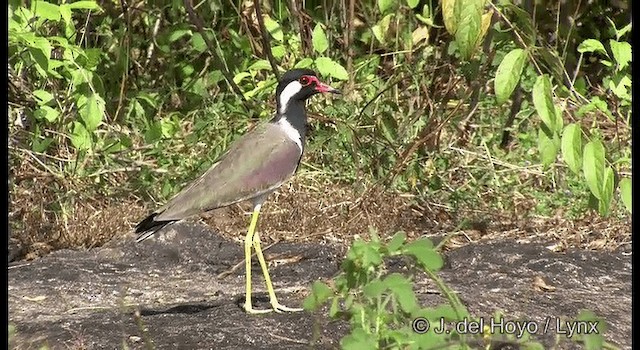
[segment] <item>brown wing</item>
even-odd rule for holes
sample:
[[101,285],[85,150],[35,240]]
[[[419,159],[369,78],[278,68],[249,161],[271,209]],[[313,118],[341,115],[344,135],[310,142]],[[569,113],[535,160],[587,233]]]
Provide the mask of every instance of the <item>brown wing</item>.
[[183,190],[158,211],[154,221],[179,220],[200,213],[254,198],[269,192],[279,186],[295,173],[302,153],[297,144],[292,140],[275,124],[269,123],[257,127],[233,144],[227,153],[211,168],[192,184]]

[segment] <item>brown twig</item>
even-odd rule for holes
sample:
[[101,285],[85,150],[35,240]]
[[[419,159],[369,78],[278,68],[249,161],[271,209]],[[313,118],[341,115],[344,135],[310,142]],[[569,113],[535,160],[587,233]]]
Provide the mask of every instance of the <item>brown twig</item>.
[[262,40],[263,47],[263,51],[266,55],[271,66],[273,73],[278,81],[280,77],[275,60],[272,53],[270,44],[269,39],[267,35],[266,29],[259,0],[254,0],[254,7],[257,19]]
[[345,32],[345,45],[347,49],[347,71],[349,74],[349,91],[353,90],[354,80],[353,74],[350,73],[353,72],[353,58],[354,54],[353,45],[350,43],[354,35],[354,31],[353,24],[355,15],[354,12],[355,4],[355,0],[348,0],[349,4],[347,20],[347,29]]
[[510,132],[509,130],[513,124],[515,117],[520,110],[523,100],[522,95],[523,95],[521,86],[517,86],[514,92],[512,100],[512,104],[509,115],[504,125],[502,139],[499,147],[506,150],[509,144],[510,140]]
[[[124,46],[128,57],[130,50],[130,37],[131,19],[128,5],[127,0],[120,0],[121,5],[123,14],[125,18],[126,28],[126,32],[124,38]],[[118,100],[118,104],[113,118],[117,123],[125,97],[125,92],[127,84],[128,72],[128,65],[124,67],[122,74],[121,83]]]

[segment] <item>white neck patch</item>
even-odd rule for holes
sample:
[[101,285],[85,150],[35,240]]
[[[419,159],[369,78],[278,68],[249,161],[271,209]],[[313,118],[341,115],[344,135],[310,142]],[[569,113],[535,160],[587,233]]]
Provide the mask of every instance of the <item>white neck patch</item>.
[[286,112],[289,103],[292,97],[296,94],[302,89],[302,85],[296,80],[289,83],[282,91],[279,98],[280,106],[279,114],[283,114]]
[[277,124],[282,130],[286,135],[288,138],[295,142],[300,149],[301,153],[303,149],[301,134],[300,136],[300,134],[296,128],[292,126],[286,118],[280,118],[277,122]]

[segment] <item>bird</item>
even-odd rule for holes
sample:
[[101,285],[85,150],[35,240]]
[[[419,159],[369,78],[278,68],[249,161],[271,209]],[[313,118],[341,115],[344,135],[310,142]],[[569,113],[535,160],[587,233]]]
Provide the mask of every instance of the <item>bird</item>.
[[[282,305],[277,299],[262,250],[259,235],[256,229],[261,208],[267,197],[292,177],[297,170],[304,151],[307,128],[306,100],[319,93],[341,94],[340,90],[334,88],[320,81],[315,71],[308,69],[292,69],[283,74],[276,88],[276,112],[274,117],[267,122],[259,124],[234,142],[207,171],[162,206],[147,216],[135,226],[135,231],[138,235],[136,242],[142,242],[169,224],[216,209],[251,200],[253,210],[244,243],[246,282],[244,311],[250,314],[257,314],[271,312],[294,312],[303,310]],[[251,267],[252,247],[255,251],[265,280],[270,301],[271,309],[258,309],[253,307],[251,296]]]

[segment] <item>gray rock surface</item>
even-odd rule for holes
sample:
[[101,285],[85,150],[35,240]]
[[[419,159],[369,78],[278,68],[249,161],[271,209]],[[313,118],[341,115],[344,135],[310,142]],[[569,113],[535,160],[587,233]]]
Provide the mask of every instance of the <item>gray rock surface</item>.
[[[244,293],[244,264],[222,279],[217,276],[243,261],[243,246],[238,242],[227,241],[200,224],[180,223],[151,240],[136,244],[131,240],[117,242],[89,251],[58,251],[38,260],[13,263],[9,267],[9,321],[17,328],[12,347],[19,349],[37,349],[44,343],[55,349],[110,349],[119,348],[140,349],[152,344],[158,349],[308,349],[311,343],[315,349],[339,349],[339,339],[350,331],[347,322],[329,320],[323,313],[247,315],[241,309]],[[488,317],[500,309],[509,320],[523,319],[544,322],[548,318],[575,318],[581,309],[590,309],[607,322],[608,328],[605,339],[625,349],[631,349],[631,255],[622,251],[612,253],[580,250],[557,254],[536,243],[520,244],[510,240],[501,242],[473,243],[447,253],[447,264],[439,274],[458,295],[474,316]],[[337,272],[345,249],[318,243],[278,243],[264,253],[276,264],[269,267],[276,290],[283,304],[290,306],[300,305],[312,282],[319,279],[329,279]],[[416,290],[423,305],[444,302],[432,282],[425,277],[416,281]],[[259,267],[255,264],[254,287],[259,307],[269,307]],[[550,332],[536,337],[549,346],[555,344],[556,334]],[[556,290],[540,290],[534,282],[538,276]],[[573,342],[561,342],[560,348],[576,348]]]

